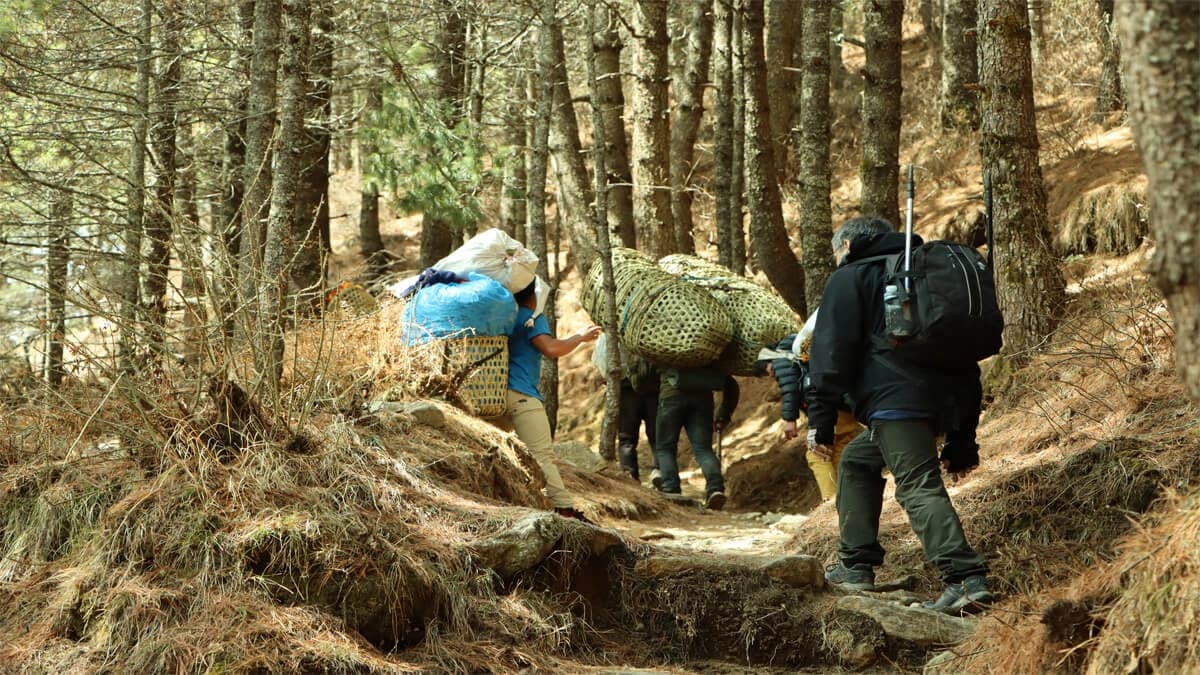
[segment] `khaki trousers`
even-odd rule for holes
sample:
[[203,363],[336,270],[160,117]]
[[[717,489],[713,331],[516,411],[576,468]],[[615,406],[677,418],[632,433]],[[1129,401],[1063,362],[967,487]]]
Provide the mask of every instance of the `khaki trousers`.
[[832,499],[836,496],[837,482],[837,469],[842,452],[846,445],[858,435],[862,429],[860,425],[850,412],[839,411],[835,432],[835,439],[832,460],[822,460],[814,453],[808,452],[806,456],[807,462],[817,482],[823,502]]
[[543,492],[548,497],[555,508],[569,508],[575,506],[571,493],[567,491],[556,465],[552,445],[552,438],[548,418],[543,403],[534,397],[511,390],[507,390],[507,406],[515,432],[536,460],[545,477],[546,485]]

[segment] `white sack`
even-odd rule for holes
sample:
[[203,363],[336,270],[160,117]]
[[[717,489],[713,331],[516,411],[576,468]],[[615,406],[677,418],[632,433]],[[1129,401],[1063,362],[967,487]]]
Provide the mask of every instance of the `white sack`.
[[602,374],[607,373],[607,334],[603,333],[596,340],[591,360],[593,364]]
[[805,344],[810,341],[814,330],[817,317],[818,308],[813,310],[796,336],[793,342],[792,351],[796,360],[801,358]]
[[[473,237],[449,255],[432,265],[434,269],[453,272],[462,275],[473,272],[485,275],[504,285],[511,292],[516,293],[534,281],[538,262],[538,257],[516,240],[499,229],[492,228]],[[539,315],[544,301],[539,299]]]

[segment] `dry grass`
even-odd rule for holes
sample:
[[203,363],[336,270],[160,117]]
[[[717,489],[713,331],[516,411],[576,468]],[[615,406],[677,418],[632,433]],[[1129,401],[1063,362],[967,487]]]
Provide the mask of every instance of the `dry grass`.
[[1194,672],[1200,662],[1200,492],[1194,492],[1187,497],[1173,499],[1171,507],[1157,527],[1138,530],[1123,546],[1123,556],[1111,569],[1106,588],[1117,600],[1102,615],[1105,627],[1092,647],[1087,669],[1089,673],[1126,672]]
[[[301,431],[277,419],[240,420],[269,428],[234,445],[217,442],[216,405],[209,401],[179,411],[178,398],[148,389],[129,399],[84,388],[55,415],[39,403],[6,411],[0,454],[0,632],[8,635],[0,659],[33,673],[73,668],[119,672],[412,672],[429,670],[513,672],[560,654],[578,655],[591,640],[571,606],[546,595],[500,595],[488,572],[478,568],[464,544],[508,524],[517,514],[480,495],[489,479],[496,499],[535,501],[536,487],[520,466],[508,434],[495,430],[481,432],[450,412],[447,431],[437,434],[402,419],[371,418],[369,428],[351,424],[335,413],[318,410]],[[162,445],[135,442],[138,436],[163,438]],[[459,480],[438,475],[453,467]],[[157,406],[141,405],[161,393]]]

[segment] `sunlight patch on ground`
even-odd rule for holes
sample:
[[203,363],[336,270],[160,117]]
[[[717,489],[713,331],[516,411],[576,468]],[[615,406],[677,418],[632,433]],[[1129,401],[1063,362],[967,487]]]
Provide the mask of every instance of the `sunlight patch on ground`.
[[706,517],[702,516],[688,522],[682,522],[676,527],[663,527],[661,523],[656,523],[655,530],[668,534],[672,538],[654,542],[662,548],[681,551],[729,554],[782,555],[786,545],[808,517],[801,515],[787,515],[771,526],[759,524],[748,514],[734,514],[732,518],[721,516]]

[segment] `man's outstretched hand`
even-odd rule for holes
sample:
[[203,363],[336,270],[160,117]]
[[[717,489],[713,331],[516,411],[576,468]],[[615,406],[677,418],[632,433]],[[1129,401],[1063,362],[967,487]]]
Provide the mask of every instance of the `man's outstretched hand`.
[[590,325],[578,332],[577,335],[581,342],[589,342],[597,340],[602,332],[602,328],[597,325]]

